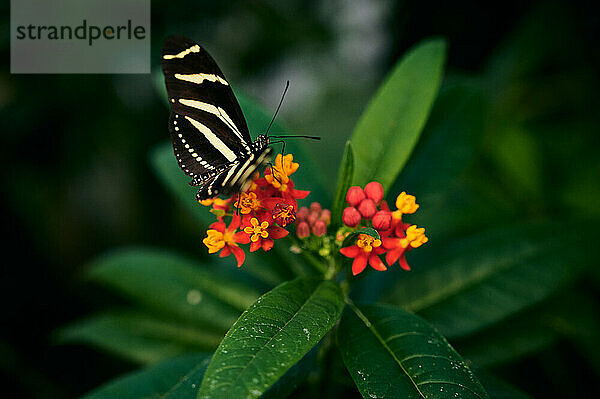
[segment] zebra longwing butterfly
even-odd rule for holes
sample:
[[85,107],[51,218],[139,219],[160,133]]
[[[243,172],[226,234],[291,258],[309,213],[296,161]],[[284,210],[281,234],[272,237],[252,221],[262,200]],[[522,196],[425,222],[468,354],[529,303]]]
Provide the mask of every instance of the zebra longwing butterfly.
[[232,90],[224,75],[208,52],[192,40],[179,36],[171,36],[166,39],[162,51],[162,65],[168,97],[171,107],[169,126],[174,152],[180,168],[192,179],[190,185],[200,187],[195,199],[202,200],[222,195],[231,195],[247,189],[255,172],[269,161],[272,149],[268,145],[270,140],[264,135],[260,135],[252,142],[244,116]]

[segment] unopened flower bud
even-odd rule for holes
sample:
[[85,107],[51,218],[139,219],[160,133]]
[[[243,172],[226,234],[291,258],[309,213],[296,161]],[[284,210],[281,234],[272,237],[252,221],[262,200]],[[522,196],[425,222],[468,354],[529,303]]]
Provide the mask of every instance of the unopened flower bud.
[[314,235],[318,236],[322,236],[326,234],[327,230],[327,226],[325,222],[322,220],[317,220],[312,227],[312,231]]
[[310,211],[313,213],[318,213],[320,212],[322,208],[320,204],[317,202],[312,202],[310,205]]
[[346,197],[346,201],[350,206],[355,207],[359,205],[366,197],[364,192],[362,188],[358,186],[353,186],[348,189],[348,191]]
[[361,221],[362,218],[360,213],[356,208],[352,207],[348,207],[343,210],[342,220],[345,225],[349,227],[354,227],[358,225]]
[[307,222],[305,221],[301,221],[303,222],[298,223],[296,229],[296,235],[300,238],[305,238],[309,236],[310,234],[310,228]]
[[309,224],[309,225],[313,226],[314,224],[318,219],[318,213],[312,212],[311,212],[306,219]]
[[372,199],[368,198],[362,201],[358,206],[358,210],[362,216],[363,217],[367,219],[370,219],[377,211],[376,205],[374,201]]
[[376,204],[378,203],[383,199],[384,193],[383,186],[378,182],[374,181],[369,183],[365,186],[364,191],[367,197],[368,198],[372,199]]
[[298,222],[306,220],[309,214],[309,211],[307,207],[301,207],[296,213],[296,219]]
[[391,212],[387,211],[379,211],[373,216],[372,223],[374,228],[379,231],[385,231],[390,229],[392,219]]
[[326,209],[323,209],[320,214],[319,219],[324,221],[327,225],[329,225],[331,221],[331,214],[330,210]]

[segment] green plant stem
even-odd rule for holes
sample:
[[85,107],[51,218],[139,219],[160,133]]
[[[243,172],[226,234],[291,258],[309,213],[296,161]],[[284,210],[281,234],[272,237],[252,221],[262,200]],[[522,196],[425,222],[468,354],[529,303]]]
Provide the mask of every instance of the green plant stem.
[[312,254],[308,251],[307,250],[303,250],[301,254],[308,263],[321,274],[325,274],[324,275],[328,273],[328,268]]

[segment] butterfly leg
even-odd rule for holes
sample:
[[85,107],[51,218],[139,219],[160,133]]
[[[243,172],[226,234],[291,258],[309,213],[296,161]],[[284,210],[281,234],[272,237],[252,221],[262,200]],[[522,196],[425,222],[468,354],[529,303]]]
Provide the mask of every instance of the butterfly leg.
[[234,202],[234,206],[237,202],[237,206],[235,206],[235,211],[238,216],[240,213],[240,209],[241,203],[240,205],[241,199],[241,186],[237,194],[237,200],[238,201]]
[[[285,156],[285,148],[286,144],[284,140],[278,140],[268,143],[272,145],[275,144],[282,144],[282,148],[281,152],[282,158],[284,154]],[[281,185],[281,182],[274,173],[273,175],[274,177]],[[272,170],[274,169],[274,165],[270,162],[268,163]]]
[[281,153],[282,156],[285,155],[285,151],[286,143],[284,140],[275,140],[277,141],[272,141],[269,143],[270,145],[277,144],[282,144],[282,148]]

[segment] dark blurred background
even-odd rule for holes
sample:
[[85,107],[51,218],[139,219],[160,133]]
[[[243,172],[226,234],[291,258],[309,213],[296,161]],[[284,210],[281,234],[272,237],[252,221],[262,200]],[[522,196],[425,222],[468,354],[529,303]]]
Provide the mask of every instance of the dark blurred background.
[[[86,261],[108,249],[133,243],[170,248],[195,256],[202,253],[201,232],[157,180],[147,159],[152,147],[167,140],[168,109],[163,98],[159,53],[164,38],[170,34],[181,34],[195,39],[210,51],[235,87],[274,110],[286,80],[292,82],[280,116],[292,132],[322,136],[320,145],[306,144],[318,152],[322,176],[334,179],[345,141],[376,87],[405,50],[422,39],[440,34],[450,41],[445,81],[465,77],[483,82],[491,108],[488,121],[506,121],[510,129],[487,129],[482,138],[477,159],[479,179],[494,182],[495,198],[518,205],[519,211],[506,213],[515,218],[570,214],[589,219],[600,218],[600,170],[598,122],[599,18],[592,1],[559,2],[505,1],[494,5],[479,1],[328,1],[225,1],[152,2],[152,75],[10,75],[9,4],[3,2],[0,29],[0,50],[5,61],[0,68],[0,111],[2,126],[2,156],[3,264],[0,279],[0,385],[16,397],[74,397],[135,366],[85,346],[55,344],[51,338],[54,330],[114,301],[81,280]],[[570,387],[584,384],[598,380],[592,366],[569,349],[569,344],[559,342],[543,351],[522,359],[512,370],[498,370],[527,392],[538,397],[569,397]],[[572,363],[568,377],[548,368],[548,361]],[[527,378],[519,377],[519,370],[527,370]]]

